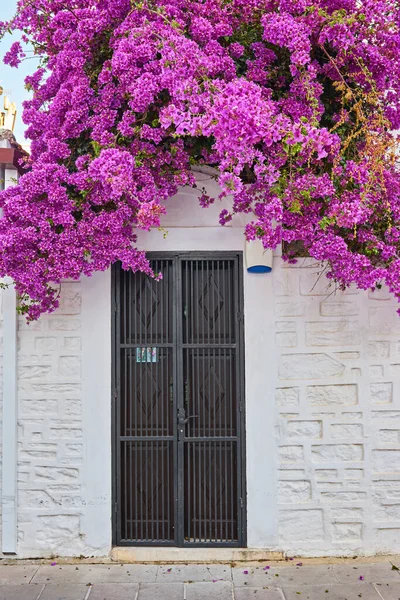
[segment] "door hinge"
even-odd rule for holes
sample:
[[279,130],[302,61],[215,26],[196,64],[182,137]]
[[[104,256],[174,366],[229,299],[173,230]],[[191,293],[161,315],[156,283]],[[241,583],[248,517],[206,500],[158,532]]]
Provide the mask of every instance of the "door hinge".
[[244,320],[244,313],[242,312],[237,312],[237,319],[239,322],[243,322]]
[[117,388],[114,388],[113,397],[114,402],[116,403],[118,395],[117,390]]
[[244,501],[242,497],[240,497],[239,500],[239,505],[242,510],[244,507]]
[[119,505],[118,502],[115,502],[114,505],[114,509],[115,513],[119,513],[118,512]]
[[242,412],[243,410],[243,403],[241,400],[239,403],[239,412]]

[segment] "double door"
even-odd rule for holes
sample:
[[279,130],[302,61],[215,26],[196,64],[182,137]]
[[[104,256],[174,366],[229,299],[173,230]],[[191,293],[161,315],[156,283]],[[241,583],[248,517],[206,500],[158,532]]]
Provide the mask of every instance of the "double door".
[[239,253],[201,254],[151,256],[153,269],[162,273],[162,280],[157,282],[143,274],[123,271],[118,265],[114,269],[114,413],[114,543],[120,545],[241,546],[245,544],[245,507],[243,370],[242,265]]

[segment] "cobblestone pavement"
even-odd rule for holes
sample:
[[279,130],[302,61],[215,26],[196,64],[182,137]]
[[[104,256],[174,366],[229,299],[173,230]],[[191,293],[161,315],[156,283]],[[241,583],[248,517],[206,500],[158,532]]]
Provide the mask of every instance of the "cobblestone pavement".
[[42,564],[0,565],[0,600],[360,600],[400,600],[400,571],[396,570],[396,564],[390,560],[375,562],[346,561],[335,564],[304,564],[295,560],[291,562],[241,566],[219,565],[169,565],[69,564]]

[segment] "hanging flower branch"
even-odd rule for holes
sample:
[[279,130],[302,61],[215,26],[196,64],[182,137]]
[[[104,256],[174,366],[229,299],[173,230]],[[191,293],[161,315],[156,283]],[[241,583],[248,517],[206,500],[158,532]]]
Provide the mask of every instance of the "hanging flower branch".
[[[20,0],[14,20],[2,24],[3,32],[19,30],[41,60],[40,68],[25,81],[34,97],[25,103],[23,116],[33,148],[29,168],[17,185],[0,194],[4,214],[0,222],[0,275],[9,274],[15,281],[23,309],[31,320],[57,307],[57,284],[64,278],[80,278],[120,260],[124,269],[140,270],[154,276],[145,255],[135,248],[137,230],[159,226],[159,220],[179,186],[195,184],[192,167],[203,163],[215,167],[222,196],[232,197],[231,209],[220,212],[222,226],[236,213],[251,213],[254,218],[244,231],[248,239],[260,238],[267,249],[284,242],[300,242],[310,256],[327,263],[327,276],[343,288],[355,283],[361,290],[384,285],[400,300],[400,177],[396,167],[396,131],[400,123],[400,6],[396,0]],[[23,57],[24,47],[17,41],[3,59],[15,67]],[[201,196],[200,202],[205,208],[216,199]],[[294,260],[288,249],[284,258]]]

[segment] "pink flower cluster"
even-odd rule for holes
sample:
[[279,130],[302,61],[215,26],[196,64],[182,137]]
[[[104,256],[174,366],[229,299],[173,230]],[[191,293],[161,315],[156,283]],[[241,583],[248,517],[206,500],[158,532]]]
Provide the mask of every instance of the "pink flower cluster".
[[[23,43],[30,43],[42,60],[40,68],[26,80],[34,95],[25,103],[23,117],[32,149],[31,159],[17,186],[0,193],[0,275],[12,276],[29,320],[57,307],[57,285],[63,279],[90,275],[120,260],[124,269],[140,270],[154,276],[146,256],[135,247],[137,229],[157,227],[170,197],[183,185],[196,186],[191,166],[206,164],[215,167],[222,195],[232,199],[232,209],[220,215],[222,226],[238,211],[255,215],[244,231],[248,239],[260,238],[267,248],[285,242],[285,258],[291,261],[290,242],[302,242],[309,255],[328,264],[328,275],[343,288],[353,283],[364,290],[385,283],[400,300],[400,176],[391,157],[392,130],[400,128],[400,9],[397,0],[160,0],[19,0],[16,17],[9,23],[0,23],[0,30],[23,31]],[[16,41],[3,60],[14,67],[24,58],[24,47]],[[207,207],[215,200],[199,190],[200,205]],[[382,150],[379,140],[389,142]]]

